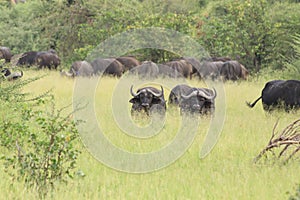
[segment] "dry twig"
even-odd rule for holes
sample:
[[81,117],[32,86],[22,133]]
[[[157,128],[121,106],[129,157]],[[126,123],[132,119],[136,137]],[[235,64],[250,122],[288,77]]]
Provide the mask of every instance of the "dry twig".
[[[285,156],[286,153],[287,157],[285,161],[286,162],[292,158],[300,149],[300,119],[298,119],[290,124],[279,133],[276,130],[278,123],[278,121],[275,123],[272,134],[267,146],[264,148],[254,160],[254,162],[256,162],[264,155],[271,151],[275,148],[282,148],[282,149],[278,155],[278,158],[281,158],[284,154]],[[294,149],[290,154],[288,154],[289,149]]]

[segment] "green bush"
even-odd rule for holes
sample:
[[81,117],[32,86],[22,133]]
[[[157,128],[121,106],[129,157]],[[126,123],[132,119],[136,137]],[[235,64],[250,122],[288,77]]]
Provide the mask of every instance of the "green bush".
[[289,200],[300,200],[300,185],[299,185],[296,190],[295,194],[289,197]]
[[49,191],[55,187],[55,181],[67,182],[69,177],[72,179],[76,165],[77,158],[80,152],[74,147],[74,143],[79,137],[76,127],[77,123],[72,118],[72,113],[68,114],[64,114],[66,108],[56,109],[53,96],[44,95],[34,98],[34,101],[26,99],[27,94],[21,93],[22,87],[35,79],[25,81],[8,82],[0,81],[0,92],[1,96],[0,100],[1,108],[0,133],[0,147],[2,151],[1,159],[4,165],[4,171],[8,173],[12,178],[12,180],[24,181],[25,185],[29,188],[36,189],[40,197],[45,197]]
[[245,66],[253,71],[257,71],[266,66],[272,66],[272,68],[282,68],[284,59],[281,56],[290,56],[294,53],[290,51],[288,43],[291,39],[291,35],[299,32],[300,14],[295,10],[299,10],[299,4],[287,3],[273,3],[263,0],[249,0],[245,1],[235,0],[229,0],[222,3],[215,3],[209,11],[204,16],[201,31],[203,35],[199,40],[213,55],[222,56],[229,56],[235,59],[239,59]]

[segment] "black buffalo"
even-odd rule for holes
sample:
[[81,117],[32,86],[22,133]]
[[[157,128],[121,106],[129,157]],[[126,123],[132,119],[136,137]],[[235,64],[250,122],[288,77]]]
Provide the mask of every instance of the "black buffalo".
[[164,78],[166,77],[169,78],[183,78],[182,70],[181,72],[179,72],[175,69],[168,66],[164,64],[158,64],[159,73],[159,77],[160,76]]
[[102,73],[106,75],[110,75],[114,76],[121,77],[125,70],[124,65],[114,58],[98,58],[91,62],[91,64],[94,70],[94,73],[99,75],[100,74]]
[[130,72],[132,74],[136,74],[139,78],[143,79],[146,79],[157,78],[157,77],[159,74],[159,69],[157,64],[151,61],[145,61],[141,63],[142,64],[136,67],[131,69]]
[[182,73],[185,78],[193,79],[192,78],[193,73],[195,73],[193,66],[188,61],[184,59],[180,59],[180,60],[177,61],[179,62],[183,65],[181,65],[182,69]]
[[186,78],[192,79],[192,76],[195,71],[192,64],[185,59],[184,58],[180,58],[166,63],[167,66],[170,66],[176,73],[176,71],[181,75]]
[[248,70],[241,64],[237,61],[233,60],[229,61],[225,61],[220,70],[220,75],[224,81],[228,80],[232,80],[235,81],[241,79],[247,79],[248,74]]
[[6,80],[10,81],[18,79],[22,77],[23,75],[23,71],[17,72],[11,72],[11,70],[7,68],[5,68],[1,70],[2,75],[4,76]]
[[209,79],[214,80],[218,79],[220,74],[219,70],[218,65],[216,62],[212,61],[202,61],[198,70],[198,74],[201,79]]
[[81,76],[85,77],[89,77],[93,75],[94,74],[94,70],[90,63],[89,63],[86,61],[74,61],[72,65],[69,71],[69,72],[62,71],[61,74],[69,77]]
[[29,51],[31,52],[26,52],[22,54],[20,58],[18,60],[17,65],[21,65],[29,67],[35,65],[35,61],[37,60],[35,60],[38,53],[37,51]]
[[168,61],[170,62],[166,62],[165,65],[170,67],[173,72],[173,77],[176,78],[184,77],[183,64],[182,62],[178,61]]
[[261,96],[256,100],[252,103],[246,102],[249,107],[253,108],[257,102],[261,99],[262,99],[263,109],[267,111],[271,111],[275,108],[283,108],[287,111],[294,108],[299,108],[300,106],[300,81],[298,80],[274,80],[266,83],[264,88],[263,88]]
[[29,67],[32,66],[37,65],[40,69],[46,67],[50,69],[55,68],[53,69],[57,69],[58,65],[60,65],[60,59],[56,53],[53,49],[51,49],[47,51],[31,51],[23,53],[20,57],[17,62],[17,65],[21,65]]
[[183,85],[178,85],[173,88],[169,96],[169,104],[172,105],[179,105],[181,113],[197,113],[204,114],[213,113],[215,108],[215,104],[216,92],[214,88],[213,90],[206,88],[197,88],[182,84]]
[[49,69],[57,69],[58,65],[60,65],[60,59],[54,50],[48,50],[50,51],[42,52],[38,52],[35,58],[35,62],[39,69],[41,69],[47,67]]
[[125,69],[125,71],[128,71],[133,68],[140,65],[140,63],[135,57],[129,56],[124,56],[116,58],[122,65],[123,63],[123,65]]
[[0,47],[0,60],[3,59],[4,59],[6,63],[10,62],[13,55],[12,54],[9,48],[7,47]]
[[161,85],[161,90],[159,90],[153,87],[145,87],[138,89],[136,93],[133,92],[133,87],[132,85],[130,89],[130,93],[134,97],[128,101],[133,104],[132,105],[131,111],[132,113],[144,111],[148,116],[151,112],[156,111],[160,113],[165,113],[166,107],[166,102],[164,98],[164,91],[162,86]]

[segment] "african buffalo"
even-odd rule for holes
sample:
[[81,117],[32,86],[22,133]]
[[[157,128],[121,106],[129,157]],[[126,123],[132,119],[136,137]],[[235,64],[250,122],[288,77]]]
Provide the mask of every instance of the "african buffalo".
[[169,104],[172,105],[179,105],[181,113],[193,113],[193,114],[197,113],[204,114],[213,113],[214,111],[215,106],[214,101],[216,97],[216,93],[215,89],[211,90],[212,89],[202,88],[197,88],[182,84],[183,85],[178,85],[173,88],[169,96]]
[[[172,70],[174,74],[173,77],[176,78],[184,77],[184,68],[183,65],[184,65],[183,62],[177,61],[168,61],[170,62],[166,62],[165,65],[170,67]],[[188,73],[186,72],[185,72],[186,75]]]
[[10,62],[11,59],[13,55],[12,54],[9,48],[7,47],[0,47],[0,60],[3,59],[4,59],[6,63]]
[[94,74],[94,70],[90,63],[89,63],[86,61],[74,61],[69,71],[64,73],[65,75],[71,77],[78,76],[89,77],[93,75]]
[[274,80],[266,83],[264,88],[263,89],[260,97],[251,104],[250,102],[246,102],[249,107],[253,108],[257,102],[261,99],[262,99],[263,109],[266,111],[271,111],[275,108],[279,108],[282,107],[287,111],[294,108],[299,108],[300,106],[300,81],[298,80]]
[[169,66],[171,68],[174,73],[174,78],[179,78],[184,77],[183,68],[184,63],[183,65],[183,63],[177,60],[173,60],[175,61],[170,61],[165,63],[164,65]]
[[145,61],[141,63],[142,64],[136,67],[131,69],[130,72],[131,74],[135,74],[140,78],[142,79],[157,78],[157,77],[159,73],[159,69],[156,63],[155,63],[151,61]]
[[179,72],[175,69],[168,66],[164,64],[158,64],[159,74],[159,76],[163,77],[164,79],[164,77],[171,78],[183,78],[182,71],[181,73]]
[[246,79],[248,75],[248,70],[242,65],[237,61],[233,60],[229,61],[225,61],[220,70],[220,75],[224,81],[228,80],[232,80],[235,81],[239,79]]
[[207,61],[202,61],[198,70],[198,74],[201,79],[209,79],[214,80],[218,79],[220,74],[217,63],[215,62]]
[[191,64],[186,60],[184,59],[181,59],[177,61],[182,63],[182,72],[184,77],[187,78],[192,79],[192,76],[194,72],[194,68],[193,68],[192,64]]
[[41,69],[45,67],[49,68],[47,69],[53,69],[51,68],[57,69],[58,65],[60,65],[60,59],[54,50],[50,50],[45,52],[44,51],[40,52],[38,52],[35,58],[35,62],[37,66]]
[[122,65],[123,63],[123,65],[125,69],[125,71],[128,71],[133,68],[140,65],[140,63],[135,57],[129,56],[124,56],[116,58]]
[[1,72],[5,78],[6,80],[10,81],[18,79],[22,77],[23,75],[23,71],[17,72],[12,72],[7,68],[5,68],[1,70]]
[[134,97],[128,101],[133,104],[132,105],[131,112],[133,115],[135,112],[139,112],[144,111],[147,115],[151,114],[151,112],[155,111],[161,113],[165,113],[166,107],[166,102],[164,98],[164,91],[162,85],[161,87],[161,91],[153,87],[145,87],[138,89],[136,94],[133,91],[133,86],[132,85],[130,89],[130,93]]
[[91,62],[95,74],[99,74],[104,73],[102,74],[110,75],[114,76],[121,77],[125,70],[124,65],[122,64],[117,60],[113,58],[98,58]]
[[20,58],[19,58],[17,63],[18,67],[19,65],[23,65],[29,67],[35,65],[35,61],[37,60],[35,60],[38,53],[37,51],[29,51],[31,52],[26,52],[22,54]]

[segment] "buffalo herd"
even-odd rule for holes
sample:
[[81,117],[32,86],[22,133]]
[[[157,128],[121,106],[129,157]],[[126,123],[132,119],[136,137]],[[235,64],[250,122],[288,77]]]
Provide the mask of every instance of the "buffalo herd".
[[[70,77],[90,77],[100,75],[107,75],[120,77],[125,73],[132,76],[136,76],[141,79],[151,79],[160,77],[167,78],[184,78],[191,79],[194,77],[201,79],[209,79],[215,81],[229,81],[246,80],[249,74],[245,66],[239,62],[228,57],[214,57],[200,60],[194,57],[182,57],[161,63],[156,63],[150,60],[142,61],[137,60],[134,56],[123,56],[119,57],[97,58],[91,61],[82,60],[73,62],[68,71],[61,70],[60,75]],[[274,80],[266,83],[259,98],[252,103],[246,102],[251,109],[261,98],[264,111],[271,111],[275,108],[281,107],[288,111],[291,109],[300,107],[300,81],[296,80]],[[200,88],[196,88],[185,85],[177,85],[171,91],[168,101],[170,106],[174,105],[180,108],[181,113],[197,113],[204,114],[213,113],[215,107],[214,102],[217,95],[215,89]],[[56,70],[61,63],[59,56],[53,49],[46,51],[30,51],[14,56],[8,47],[0,46],[0,60],[4,60],[4,65],[9,62],[13,66],[23,66],[28,67],[35,66],[39,69],[46,68]],[[133,97],[129,102],[132,103],[132,113],[142,111],[149,114],[154,110],[158,110],[163,113],[166,109],[166,102],[164,98],[164,91],[161,86],[161,90],[151,87],[140,88],[135,93],[132,86],[129,91]],[[12,71],[11,69],[0,66],[1,70],[1,75],[7,80],[15,80],[23,77],[23,71]]]
[[[182,57],[161,63],[155,63],[151,60],[141,61],[137,60],[134,56],[120,56],[122,57],[99,58],[89,61],[74,61],[68,71],[61,70],[61,75],[70,77],[83,76],[87,77],[101,75],[108,75],[120,77],[127,71],[130,75],[135,75],[143,79],[147,79],[160,77],[175,78],[186,78],[191,79],[195,77],[202,79],[222,80],[224,81],[231,80],[235,81],[240,79],[244,80],[247,79],[248,74],[248,70],[240,63],[227,57],[212,57],[214,58],[200,60],[193,57]],[[17,66],[23,66],[27,67],[36,66],[40,69],[44,68],[53,69],[57,69],[61,62],[59,57],[55,50],[51,49],[47,51],[29,51],[18,55],[16,62],[14,64]],[[0,47],[0,59],[4,59],[7,63],[12,61],[13,55],[8,47]]]
[[[134,56],[121,56],[123,57],[109,58],[97,58],[90,62],[90,64],[86,61],[75,61],[70,67],[69,71],[61,71],[61,75],[72,77],[81,76],[88,76],[101,75],[99,74],[121,77],[127,71],[129,75],[133,75],[143,79],[149,79],[161,77],[170,78],[186,78],[191,79],[195,77],[202,79],[221,80],[225,81],[230,80],[235,81],[240,79],[242,80],[246,80],[249,73],[245,67],[237,61],[233,60],[217,61],[212,60],[204,61],[199,61],[198,59],[191,57],[183,57],[162,63],[158,63],[148,60],[140,62]],[[75,70],[74,65],[78,65],[77,66]],[[81,70],[84,73],[80,73]],[[84,72],[88,71],[88,73]]]

